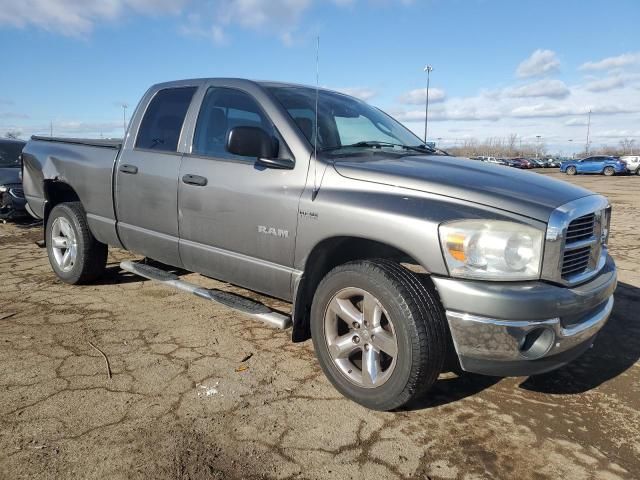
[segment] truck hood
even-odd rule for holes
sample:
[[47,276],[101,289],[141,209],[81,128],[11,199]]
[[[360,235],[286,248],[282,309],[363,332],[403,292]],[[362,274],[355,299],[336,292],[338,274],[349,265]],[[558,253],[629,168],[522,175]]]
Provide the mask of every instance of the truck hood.
[[22,183],[19,176],[20,172],[20,167],[0,167],[0,185],[14,184],[18,184]]
[[565,203],[594,193],[583,188],[533,172],[528,172],[504,166],[485,163],[469,159],[443,156],[405,156],[401,157],[377,153],[363,158],[340,158],[335,160],[334,167],[340,175],[353,179],[401,187],[464,200],[500,209],[546,222],[552,210]]

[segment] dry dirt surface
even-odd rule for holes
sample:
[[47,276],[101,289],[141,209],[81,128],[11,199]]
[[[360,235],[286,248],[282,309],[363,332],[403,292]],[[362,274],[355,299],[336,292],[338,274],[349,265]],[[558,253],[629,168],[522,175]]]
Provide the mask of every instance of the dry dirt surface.
[[[608,195],[614,207],[611,249],[619,267],[620,279],[614,313],[592,349],[573,363],[557,371],[536,377],[503,379],[468,375],[443,374],[428,399],[404,411],[392,413],[371,412],[341,397],[326,380],[316,362],[311,343],[291,344],[289,332],[270,329],[226,308],[121,272],[117,264],[129,254],[112,249],[107,274],[97,285],[74,287],[59,282],[51,271],[45,252],[34,244],[42,235],[40,226],[8,224],[0,226],[0,479],[119,479],[351,478],[490,479],[640,479],[640,182],[640,177],[566,177],[556,172],[551,174]],[[185,276],[199,283],[258,297],[252,293],[194,275]],[[265,299],[273,307],[286,312],[288,305]],[[106,362],[99,349],[108,357],[112,378],[108,378]]]

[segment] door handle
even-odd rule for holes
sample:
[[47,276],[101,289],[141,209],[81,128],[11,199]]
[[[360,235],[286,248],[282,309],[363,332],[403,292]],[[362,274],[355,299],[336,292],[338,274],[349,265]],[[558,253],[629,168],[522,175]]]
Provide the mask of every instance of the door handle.
[[182,177],[182,181],[186,184],[197,186],[206,186],[207,184],[207,178],[202,176],[190,174],[186,174]]
[[132,174],[137,174],[138,170],[138,167],[133,165],[125,164],[123,164],[119,166],[119,171],[123,173]]

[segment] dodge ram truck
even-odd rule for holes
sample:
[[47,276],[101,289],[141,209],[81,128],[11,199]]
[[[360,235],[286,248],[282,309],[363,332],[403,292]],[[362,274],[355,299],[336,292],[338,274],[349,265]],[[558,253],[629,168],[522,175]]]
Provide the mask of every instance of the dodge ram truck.
[[[312,339],[316,356],[326,376],[343,395],[371,409],[393,410],[426,393],[453,358],[457,370],[497,376],[531,375],[555,369],[573,360],[590,347],[612,311],[617,270],[607,248],[611,209],[607,199],[588,190],[534,173],[449,156],[430,147],[392,117],[362,101],[334,91],[289,84],[238,79],[196,79],[157,84],[148,90],[133,114],[123,141],[32,137],[24,150],[24,191],[31,211],[44,220],[46,249],[54,273],[64,282],[75,284],[95,281],[105,269],[108,246],[126,249],[156,262],[123,262],[121,268],[221,303],[281,328],[290,323],[294,342]],[[292,303],[291,316],[285,316],[247,298],[181,281],[174,269],[188,270]]]

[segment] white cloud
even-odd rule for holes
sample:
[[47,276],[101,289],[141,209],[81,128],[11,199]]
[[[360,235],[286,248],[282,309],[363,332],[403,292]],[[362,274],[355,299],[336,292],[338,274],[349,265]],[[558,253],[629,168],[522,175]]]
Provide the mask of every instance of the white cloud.
[[344,88],[335,88],[335,90],[360,99],[365,101],[369,100],[377,95],[376,91],[370,88],[366,87],[348,87]]
[[570,93],[570,91],[564,82],[557,80],[544,79],[535,82],[517,87],[513,87],[505,89],[505,94],[510,97],[519,98],[535,97],[566,98]]
[[585,85],[585,89],[594,92],[602,92],[611,90],[623,87],[625,84],[624,78],[621,76],[611,76],[606,78],[589,82]]
[[519,64],[516,71],[517,76],[523,78],[528,77],[545,75],[552,72],[557,71],[560,65],[560,61],[558,60],[555,51],[539,49],[533,52],[528,58]]
[[[418,105],[425,104],[427,89],[425,88],[421,88],[412,90],[401,95],[398,99],[399,103],[409,105]],[[444,101],[446,94],[444,90],[437,88],[429,88],[429,101],[435,103]]]
[[179,13],[186,0],[19,0],[0,0],[0,25],[6,25],[22,28],[31,25],[68,36],[83,36],[92,32],[96,21],[112,21],[129,11],[145,14],[150,11],[156,14]]
[[640,52],[634,52],[632,53],[627,53],[616,56],[608,57],[598,61],[592,61],[586,62],[579,67],[582,70],[609,70],[618,68],[622,68],[633,65],[640,64]]

